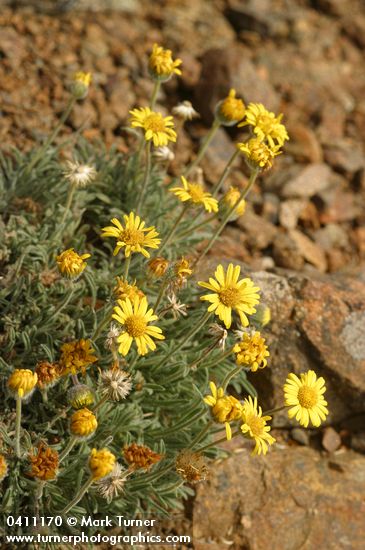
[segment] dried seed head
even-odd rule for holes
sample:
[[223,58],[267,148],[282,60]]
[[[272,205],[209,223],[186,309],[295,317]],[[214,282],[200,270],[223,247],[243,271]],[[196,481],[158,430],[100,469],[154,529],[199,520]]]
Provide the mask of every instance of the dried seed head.
[[97,488],[100,495],[109,503],[115,498],[119,496],[124,491],[124,487],[126,479],[129,474],[126,469],[121,466],[117,461],[114,466],[112,471],[105,477],[104,477],[97,482]]
[[130,392],[132,388],[132,380],[130,375],[126,372],[118,368],[112,368],[102,372],[100,381],[101,393],[103,396],[107,396],[108,399],[114,401],[118,401],[122,399],[125,399]]
[[209,328],[209,333],[216,338],[217,338],[217,345],[220,349],[224,350],[225,348],[226,340],[228,336],[228,331],[223,327],[217,323],[213,323]]
[[180,452],[177,457],[175,463],[176,470],[179,475],[185,480],[189,482],[194,484],[206,480],[208,475],[208,468],[204,456],[197,452],[193,452],[187,449]]
[[71,185],[74,185],[78,187],[84,187],[94,180],[96,177],[97,173],[96,169],[92,166],[86,164],[82,164],[75,161],[66,161],[67,168],[64,172],[64,177],[69,181]]
[[200,116],[198,112],[194,109],[190,101],[185,100],[174,107],[172,109],[172,113],[175,117],[180,119],[184,121],[189,120],[191,120]]

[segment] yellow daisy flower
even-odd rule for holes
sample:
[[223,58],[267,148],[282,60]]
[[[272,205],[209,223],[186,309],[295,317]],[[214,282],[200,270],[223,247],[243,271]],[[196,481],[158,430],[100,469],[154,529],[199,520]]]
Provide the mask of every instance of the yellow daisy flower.
[[161,241],[158,237],[158,233],[154,226],[149,227],[145,227],[145,222],[137,215],[132,212],[128,215],[123,215],[125,227],[117,218],[114,218],[110,221],[117,227],[109,226],[102,229],[103,232],[102,237],[115,237],[117,241],[113,254],[117,255],[121,248],[125,248],[125,257],[129,257],[134,252],[140,253],[149,258],[151,254],[144,248],[147,247],[157,249]]
[[153,312],[152,308],[148,310],[148,305],[146,297],[140,298],[137,295],[133,300],[127,299],[123,301],[118,299],[118,305],[114,309],[113,318],[124,327],[124,331],[116,338],[119,344],[119,352],[125,357],[128,353],[134,339],[137,346],[137,351],[139,355],[143,355],[147,354],[149,350],[155,350],[156,346],[152,338],[160,340],[165,339],[160,328],[156,326],[150,326],[147,324],[159,318]]
[[282,117],[283,115],[276,116],[273,112],[268,111],[261,103],[250,103],[246,110],[246,116],[245,121],[241,122],[238,127],[249,125],[254,126],[253,131],[261,141],[262,140],[266,139],[270,147],[274,149],[276,145],[282,146],[289,137],[285,127],[281,122]]
[[148,65],[149,71],[152,77],[157,80],[164,81],[168,80],[173,74],[182,75],[181,71],[178,67],[182,64],[182,60],[180,59],[173,60],[172,55],[172,51],[164,48],[155,43],[153,46],[152,52],[150,56]]
[[255,286],[252,280],[249,278],[238,280],[240,275],[240,266],[233,266],[233,264],[229,264],[226,274],[222,265],[218,265],[215,274],[215,279],[209,277],[209,283],[203,282],[197,284],[214,292],[203,296],[199,299],[211,302],[208,311],[214,312],[225,325],[227,329],[230,328],[232,321],[232,310],[236,311],[240,318],[242,326],[248,326],[249,322],[246,314],[250,315],[256,312],[255,305],[259,304],[259,287]]
[[68,278],[74,278],[80,275],[84,271],[87,266],[85,260],[92,256],[88,253],[80,255],[71,248],[66,250],[56,257],[57,266],[60,273]]
[[204,402],[212,408],[212,414],[216,422],[225,424],[226,434],[227,440],[231,440],[232,436],[231,428],[229,422],[240,419],[242,412],[242,405],[235,397],[228,395],[224,395],[224,391],[223,388],[217,388],[214,382],[211,381],[209,384],[212,395],[204,396]]
[[265,343],[265,339],[261,336],[260,332],[255,332],[251,334],[247,333],[243,333],[241,342],[237,343],[233,348],[233,351],[236,355],[236,361],[238,365],[243,365],[249,367],[252,372],[254,372],[267,366],[267,362],[266,357],[270,355],[270,354]]
[[131,110],[130,113],[132,116],[130,123],[132,128],[141,127],[145,133],[145,140],[147,141],[152,140],[155,147],[167,146],[169,141],[176,142],[177,135],[174,129],[174,124],[172,116],[163,117],[161,113],[153,111],[148,107],[143,108],[139,108]]
[[298,422],[304,427],[308,427],[310,421],[314,427],[320,426],[321,421],[325,421],[328,414],[327,403],[323,395],[326,392],[325,381],[322,376],[317,379],[316,373],[310,369],[309,371],[300,375],[300,378],[294,374],[290,373],[284,386],[285,403],[287,407],[292,407],[288,411],[289,418],[295,417]]
[[245,107],[244,102],[240,99],[236,98],[236,90],[232,88],[227,96],[224,100],[219,102],[217,106],[216,113],[218,118],[223,125],[230,126],[235,124],[241,120],[245,115]]
[[218,201],[209,193],[205,191],[203,185],[199,183],[191,183],[186,180],[184,176],[181,176],[183,187],[175,187],[170,189],[179,199],[182,202],[190,201],[196,205],[203,205],[205,209],[209,212],[218,212]]
[[244,400],[242,417],[243,423],[241,427],[241,430],[244,436],[255,440],[255,447],[251,454],[254,455],[266,454],[268,449],[268,445],[272,445],[276,441],[274,437],[269,434],[270,426],[266,425],[267,421],[271,420],[271,416],[262,416],[262,409],[257,404],[257,398],[252,399],[251,396]]
[[268,169],[272,167],[274,157],[281,154],[280,145],[270,147],[260,138],[251,138],[248,142],[244,143],[238,143],[237,146],[240,151],[245,155],[248,165],[254,169]]

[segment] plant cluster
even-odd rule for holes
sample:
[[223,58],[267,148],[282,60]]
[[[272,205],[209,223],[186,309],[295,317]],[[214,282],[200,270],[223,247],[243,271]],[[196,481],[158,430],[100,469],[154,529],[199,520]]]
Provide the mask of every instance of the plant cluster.
[[[268,366],[269,351],[262,334],[271,314],[261,299],[259,287],[234,264],[218,265],[213,273],[200,276],[203,260],[229,222],[244,214],[245,201],[258,176],[271,167],[288,137],[281,118],[255,102],[246,106],[233,89],[217,106],[214,121],[194,160],[182,169],[181,178],[168,178],[165,172],[178,137],[174,118],[156,111],[156,101],[161,84],[180,71],[181,61],[173,59],[172,52],[155,44],[147,66],[155,85],[149,106],[131,109],[130,128],[136,139],[129,155],[105,150],[101,144],[90,145],[76,135],[57,146],[52,145],[75,103],[87,97],[92,75],[77,72],[71,85],[69,102],[55,130],[42,145],[25,155],[15,150],[1,156],[2,178],[0,259],[4,275],[1,280],[1,371],[5,389],[0,427],[1,439],[0,472],[3,511],[31,515],[105,513],[114,515],[167,512],[193,493],[191,485],[207,478],[210,460],[217,456],[219,442],[237,436],[252,440],[252,454],[266,453],[275,440],[269,430],[273,411],[262,411],[256,391],[247,378],[247,371],[255,373]],[[324,380],[311,371],[300,375],[290,374],[284,385],[284,407],[302,426],[319,426],[327,414]],[[213,189],[205,188],[199,165],[218,127],[236,125],[247,129],[247,139],[239,144]],[[242,154],[250,172],[246,186],[223,190],[234,160]],[[198,115],[188,101],[173,108],[174,117],[182,124]]]

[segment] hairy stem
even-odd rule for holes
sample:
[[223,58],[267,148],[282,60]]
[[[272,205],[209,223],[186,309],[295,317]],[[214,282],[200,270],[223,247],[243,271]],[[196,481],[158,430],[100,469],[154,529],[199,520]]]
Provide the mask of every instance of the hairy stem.
[[219,180],[214,188],[212,192],[213,198],[217,195],[221,188],[224,184],[229,174],[233,164],[240,152],[238,148],[232,155],[227,164]]
[[220,126],[220,122],[216,119],[215,119],[200,148],[196,157],[192,163],[187,167],[183,173],[184,176],[188,176],[191,172],[191,171],[197,167],[204,156],[208,147],[215,135],[217,131]]
[[188,208],[188,205],[183,205],[182,209],[180,213],[177,217],[173,225],[159,250],[160,254],[164,248],[169,244],[176,231],[178,227]]
[[258,174],[257,170],[251,173],[249,181],[246,187],[244,188],[236,202],[233,205],[227,212],[222,221],[212,236],[204,250],[200,254],[193,265],[194,268],[206,255],[210,250],[214,244],[217,239],[220,235],[232,214],[238,205],[248,194],[254,184]]
[[154,110],[158,94],[160,90],[161,85],[161,81],[157,80],[155,80],[154,86],[150,103],[150,106],[151,110]]
[[16,401],[16,417],[15,438],[15,452],[17,457],[19,458],[21,457],[20,442],[21,420],[22,408],[22,398],[18,395],[17,394]]
[[200,319],[197,323],[187,334],[173,350],[167,354],[157,366],[156,369],[162,366],[178,351],[201,329],[205,324],[211,316],[211,312],[207,311]]
[[94,481],[93,477],[90,477],[84,484],[72,500],[60,513],[60,515],[66,515],[81,499],[88,490]]
[[73,448],[77,441],[77,439],[75,436],[71,436],[66,446],[59,456],[59,463],[61,463],[67,456]]
[[242,366],[235,367],[232,371],[227,374],[222,384],[222,387],[225,392],[228,386],[231,380],[242,370]]
[[137,214],[140,214],[141,209],[143,204],[145,193],[149,183],[151,167],[151,141],[147,141],[145,149],[146,156],[145,160],[146,160],[145,172],[144,177],[139,196],[136,209]]

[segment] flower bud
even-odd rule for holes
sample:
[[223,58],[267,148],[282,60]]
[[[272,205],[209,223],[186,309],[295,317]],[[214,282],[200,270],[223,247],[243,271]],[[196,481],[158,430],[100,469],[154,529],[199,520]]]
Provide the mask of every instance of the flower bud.
[[88,94],[88,92],[92,77],[91,73],[78,72],[73,76],[73,81],[71,85],[71,92],[74,98],[78,100],[84,99]]
[[30,395],[33,391],[37,383],[38,378],[37,374],[28,369],[16,369],[10,376],[8,380],[7,384],[9,388],[13,393],[21,398],[24,398]]
[[93,448],[90,455],[89,460],[89,466],[91,473],[93,479],[97,480],[105,477],[110,474],[113,470],[116,461],[116,457],[107,449],[105,448],[98,450]]
[[157,278],[162,277],[165,273],[169,265],[169,264],[168,260],[162,257],[157,257],[150,260],[149,259],[148,265],[147,263],[149,269]]
[[82,438],[87,438],[95,432],[98,425],[95,415],[87,408],[76,410],[71,417],[70,426],[70,430],[73,435]]
[[87,407],[93,404],[95,400],[94,393],[87,385],[83,384],[78,384],[69,389],[67,396],[67,400],[70,406],[71,406],[75,409],[79,409]]
[[241,99],[236,98],[236,91],[233,89],[231,89],[227,97],[223,100],[218,103],[215,110],[215,115],[221,124],[227,126],[232,126],[242,120],[245,114],[245,105]]

